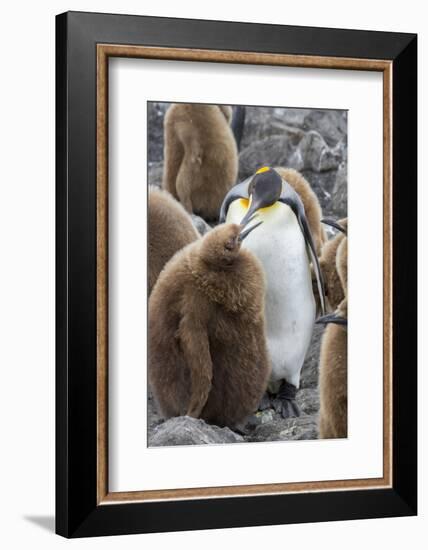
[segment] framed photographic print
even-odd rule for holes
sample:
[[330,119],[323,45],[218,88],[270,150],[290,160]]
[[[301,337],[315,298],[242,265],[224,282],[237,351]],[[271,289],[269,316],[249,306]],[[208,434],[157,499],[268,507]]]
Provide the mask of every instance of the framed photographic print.
[[408,34],[70,12],[56,16],[57,341],[56,400],[56,528],[59,535],[74,537],[415,515],[417,510],[416,295],[416,130],[417,36]]

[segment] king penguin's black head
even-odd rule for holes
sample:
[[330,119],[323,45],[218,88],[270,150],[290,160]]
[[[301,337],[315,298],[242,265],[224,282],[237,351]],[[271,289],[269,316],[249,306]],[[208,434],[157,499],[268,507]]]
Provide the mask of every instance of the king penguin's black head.
[[267,167],[263,167],[257,171],[249,183],[248,192],[251,202],[250,207],[243,219],[242,218],[241,224],[245,224],[254,213],[261,208],[267,207],[272,205],[278,201],[281,195],[282,189],[282,178],[274,169]]

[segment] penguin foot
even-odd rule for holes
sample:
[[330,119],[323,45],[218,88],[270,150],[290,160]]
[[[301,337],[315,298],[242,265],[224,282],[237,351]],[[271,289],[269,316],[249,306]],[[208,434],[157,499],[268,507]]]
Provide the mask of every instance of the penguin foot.
[[296,401],[294,400],[290,400],[286,399],[281,402],[282,408],[281,406],[281,412],[280,410],[281,415],[284,419],[294,417],[299,417],[301,416],[301,412],[299,407]]
[[293,385],[284,380],[281,385],[277,398],[275,400],[275,408],[276,412],[280,413],[284,419],[292,417],[297,417],[301,416],[301,412],[295,398],[297,392],[297,388]]

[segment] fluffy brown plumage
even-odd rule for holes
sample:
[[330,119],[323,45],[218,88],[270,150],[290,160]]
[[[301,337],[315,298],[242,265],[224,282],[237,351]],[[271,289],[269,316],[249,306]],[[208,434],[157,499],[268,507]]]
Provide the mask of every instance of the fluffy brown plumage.
[[[319,426],[320,438],[342,438],[347,437],[347,327],[342,325],[329,324],[325,330],[322,340],[320,359],[320,376],[319,380],[320,390],[320,422]],[[335,266],[343,289],[344,297],[338,306],[336,312],[337,316],[347,319],[347,239],[344,235],[337,249]]]
[[166,113],[164,123],[165,155],[163,187],[182,203],[186,211],[196,213],[206,220],[217,219],[223,198],[236,181],[238,169],[238,156],[236,143],[229,124],[233,110],[228,106],[193,104],[172,104]]
[[149,300],[149,382],[160,412],[166,418],[182,415],[192,416],[220,426],[235,427],[256,410],[267,384],[270,373],[270,366],[266,345],[264,313],[264,299],[265,287],[263,270],[258,260],[247,250],[241,248],[239,239],[240,225],[225,224],[219,226],[175,255],[160,276]]
[[[328,304],[331,310],[335,310],[343,299],[345,295],[344,293],[343,286],[340,280],[339,273],[336,267],[337,251],[339,246],[346,237],[343,233],[339,232],[323,245],[321,256],[319,260],[321,271],[322,269]],[[347,230],[347,217],[336,222],[346,230]]]
[[279,173],[281,177],[289,183],[299,195],[303,203],[307,220],[309,225],[314,242],[317,254],[320,254],[322,245],[326,240],[326,236],[324,228],[321,223],[322,215],[322,210],[320,204],[316,195],[312,189],[308,181],[304,178],[302,174],[291,168],[275,167],[275,170]]
[[199,234],[193,225],[189,215],[180,204],[168,192],[150,186],[148,201],[148,284],[150,293],[162,269],[172,256],[179,250],[199,238]]

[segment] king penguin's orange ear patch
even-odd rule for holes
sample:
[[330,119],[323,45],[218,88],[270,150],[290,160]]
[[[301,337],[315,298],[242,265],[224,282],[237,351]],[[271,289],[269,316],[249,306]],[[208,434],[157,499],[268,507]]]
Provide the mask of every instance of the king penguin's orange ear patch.
[[241,198],[239,200],[240,205],[246,209],[248,209],[249,205],[250,205],[250,201],[249,199]]
[[269,171],[270,169],[270,167],[265,166],[261,168],[256,171],[256,174],[258,174]]

